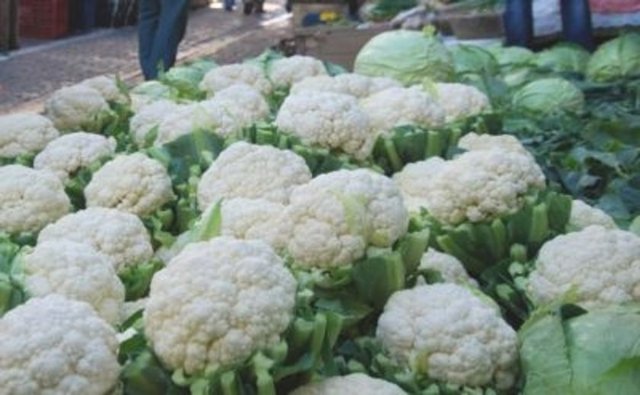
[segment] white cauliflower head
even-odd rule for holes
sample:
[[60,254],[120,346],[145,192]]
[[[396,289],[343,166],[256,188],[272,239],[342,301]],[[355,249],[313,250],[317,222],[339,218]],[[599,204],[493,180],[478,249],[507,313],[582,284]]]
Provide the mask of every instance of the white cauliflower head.
[[279,129],[297,136],[305,144],[336,150],[340,150],[359,159],[365,159],[370,155],[376,138],[371,132],[371,125],[368,117],[362,110],[354,97],[347,95],[333,93],[309,91],[288,96],[283,103],[280,109],[275,122]]
[[55,128],[49,119],[36,113],[18,113],[0,116],[0,158],[14,158],[20,155],[25,155],[37,153],[41,150],[51,141],[59,136],[59,132]]
[[255,65],[246,63],[244,64],[236,64],[220,66],[209,71],[204,77],[199,86],[200,90],[204,91],[211,97],[228,87],[238,84],[246,84],[251,86],[264,95],[268,94],[273,90],[272,85],[261,68]]
[[468,151],[478,151],[499,150],[522,154],[527,156],[532,157],[529,152],[516,137],[509,135],[492,135],[484,134],[468,133],[461,138],[458,143],[458,147]]
[[591,206],[580,200],[573,200],[571,210],[569,221],[567,225],[567,231],[571,232],[574,231],[579,231],[593,225],[598,225],[608,229],[616,229],[618,228],[612,217],[600,209]]
[[385,135],[390,133],[393,128],[408,125],[418,125],[431,127],[443,125],[445,118],[445,113],[442,107],[429,95],[418,87],[405,88],[401,87],[397,87],[381,91],[365,99],[361,102],[363,110],[370,118],[372,127],[375,133]]
[[82,243],[90,246],[99,252],[109,257],[118,272],[125,268],[146,262],[153,257],[153,250],[149,234],[141,220],[136,215],[115,209],[100,207],[91,207],[63,217],[54,223],[45,227],[38,236],[38,243],[53,242],[67,240]]
[[61,182],[54,174],[47,171],[35,170],[19,165],[0,166],[0,232],[14,233],[27,232],[37,232],[47,225],[68,213],[71,208],[70,201]]
[[542,304],[561,299],[565,294],[569,294],[572,302],[579,304],[587,309],[609,305],[640,301],[640,237],[630,232],[608,229],[598,226],[592,226],[583,230],[559,236],[545,243],[539,252],[535,269],[529,276],[529,292],[532,299],[536,304]]
[[152,213],[174,198],[171,180],[166,170],[161,163],[140,153],[119,156],[108,162],[94,174],[91,181],[84,190],[87,207],[106,207],[120,209],[140,216],[144,216]]
[[115,330],[95,313],[92,307],[83,302],[69,300],[59,295],[50,295],[43,298],[35,298],[7,313],[0,321],[0,338],[11,340],[0,342],[0,386],[2,393],[19,395],[36,394],[61,395],[103,395],[113,390],[118,384],[120,369],[117,359],[118,343]]
[[339,376],[327,378],[320,381],[308,384],[298,388],[288,395],[350,395],[356,393],[360,393],[368,395],[404,395],[406,394],[401,388],[394,384],[383,380],[371,377],[361,373],[355,373],[344,376]]
[[518,367],[518,341],[516,332],[503,320],[496,306],[477,296],[467,288],[454,284],[435,284],[399,291],[392,295],[379,318],[376,335],[390,354],[401,363],[435,379],[458,385],[479,386],[494,384],[499,389],[508,389],[515,383]]
[[205,130],[213,132],[217,128],[218,123],[214,116],[206,107],[203,103],[192,103],[194,104],[182,105],[176,108],[158,124],[157,136],[154,143],[157,146],[172,142],[180,137],[199,130]]
[[243,361],[257,351],[278,341],[282,332],[287,328],[293,316],[296,288],[296,281],[283,262],[268,245],[260,241],[250,241],[221,237],[207,242],[190,244],[163,269],[154,276],[144,315],[145,332],[155,352],[167,367],[173,370],[182,369],[188,374],[196,374],[203,371],[209,366],[230,367]]
[[244,84],[233,85],[218,92],[212,99],[202,103],[202,104],[214,119],[217,125],[214,132],[223,137],[229,136],[259,121],[264,120],[269,116],[270,112],[268,103],[260,93],[251,86]]
[[474,279],[470,277],[462,263],[455,256],[440,252],[430,247],[423,255],[420,262],[419,269],[438,272],[445,283],[452,283],[461,285],[477,287],[477,283]]
[[82,85],[75,85],[57,90],[47,101],[45,105],[46,116],[53,121],[56,128],[63,132],[81,131],[82,130],[89,132],[100,132],[106,117],[112,113],[107,102],[99,91],[88,86]]
[[323,63],[319,60],[312,57],[297,55],[276,60],[270,65],[269,72],[269,77],[274,86],[283,87],[288,87],[309,77],[327,75],[326,69]]
[[223,151],[203,175],[198,186],[198,205],[203,210],[221,199],[234,198],[265,199],[269,201],[286,204],[292,189],[296,186],[308,182],[311,178],[311,173],[303,158],[290,151],[282,150],[269,146],[263,146],[255,145],[244,142],[236,142]]
[[81,81],[80,84],[97,90],[107,102],[126,103],[128,100],[127,95],[122,92],[121,91],[117,84],[116,78],[111,75],[101,75]]
[[491,109],[489,98],[485,94],[475,87],[468,85],[457,83],[435,83],[435,99],[444,110],[446,121],[449,122],[476,115]]
[[410,211],[418,211],[424,206],[432,216],[442,223],[455,225],[465,221],[478,222],[514,213],[524,205],[524,197],[533,190],[545,188],[545,178],[534,159],[526,155],[497,149],[493,150],[466,152],[452,160],[433,159],[409,164],[393,177],[400,188]]
[[308,78],[294,84],[291,89],[291,94],[294,94],[311,91],[328,92],[351,95],[359,99],[363,99],[374,94],[387,89],[402,86],[400,83],[392,79],[384,77],[370,77],[358,74],[353,74],[347,73],[333,77],[326,75],[317,76]]
[[242,239],[250,240],[257,239],[264,241],[275,249],[278,250],[283,248],[287,242],[285,233],[280,231],[280,218],[285,208],[283,204],[260,199],[231,198],[233,199],[223,200],[221,207],[221,235]]
[[40,243],[22,258],[22,266],[26,291],[31,297],[41,297],[51,294],[60,294],[69,299],[82,301],[91,305],[104,320],[114,325],[119,322],[121,310],[125,297],[125,289],[115,272],[110,258],[98,252],[88,245],[66,240],[57,240]]
[[130,132],[135,142],[138,147],[144,147],[147,142],[148,135],[154,128],[158,128],[163,120],[172,116],[181,106],[173,101],[167,100],[158,100],[141,107],[130,120]]
[[116,150],[116,143],[115,139],[95,134],[80,132],[76,132],[59,137],[48,144],[43,151],[38,154],[35,158],[33,166],[36,169],[49,170],[56,174],[60,180],[64,183],[76,172],[81,169],[89,166],[100,159],[114,155]]

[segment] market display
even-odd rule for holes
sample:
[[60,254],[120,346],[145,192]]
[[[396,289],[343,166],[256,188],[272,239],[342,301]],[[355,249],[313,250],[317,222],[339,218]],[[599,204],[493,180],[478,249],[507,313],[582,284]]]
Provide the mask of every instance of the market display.
[[[307,56],[284,57],[270,51],[239,64],[221,65],[203,59],[161,73],[159,80],[129,87],[115,76],[99,76],[53,93],[41,113],[0,115],[0,394],[127,394],[323,395],[346,394],[609,394],[640,394],[640,35],[630,32],[602,44],[594,54],[564,43],[539,52],[499,46],[445,45],[431,32],[393,31],[376,36],[357,56],[354,73]],[[377,10],[381,15],[397,11],[386,1]]]

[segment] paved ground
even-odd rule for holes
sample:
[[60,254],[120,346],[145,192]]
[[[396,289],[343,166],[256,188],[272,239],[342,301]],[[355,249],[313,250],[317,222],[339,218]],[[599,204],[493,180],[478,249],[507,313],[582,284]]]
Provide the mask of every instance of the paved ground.
[[[63,86],[94,76],[107,73],[117,73],[125,80],[135,82],[140,80],[137,56],[137,39],[135,27],[98,30],[90,34],[29,47],[13,53],[9,58],[0,61],[0,113],[27,110],[40,111],[43,100],[53,91]],[[276,44],[290,33],[290,21],[282,8],[283,0],[273,0],[266,5],[267,13],[261,17],[243,15],[239,10],[233,13],[227,13],[218,8],[204,8],[195,10],[191,13],[186,37],[180,48],[179,62],[199,57],[210,56],[220,63],[234,62],[258,54],[268,47]]]

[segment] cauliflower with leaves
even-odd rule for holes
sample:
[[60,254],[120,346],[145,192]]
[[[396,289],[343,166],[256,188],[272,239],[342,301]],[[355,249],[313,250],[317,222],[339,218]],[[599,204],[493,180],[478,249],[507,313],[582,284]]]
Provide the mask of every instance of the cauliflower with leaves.
[[107,123],[112,119],[113,115],[107,102],[103,97],[100,91],[85,85],[74,85],[57,90],[47,101],[45,105],[45,112],[47,117],[52,120],[55,127],[62,132],[84,131],[89,132],[100,132]]
[[158,128],[164,119],[171,117],[173,113],[180,111],[181,105],[169,100],[158,100],[143,106],[132,116],[129,123],[130,131],[134,141],[138,147],[144,147],[147,143],[151,143],[155,140],[149,135],[151,131]]
[[18,113],[0,116],[0,158],[13,158],[23,155],[35,154],[41,150],[50,142],[59,136],[59,133],[49,119],[36,113]]
[[580,200],[574,200],[571,207],[571,211],[569,221],[567,228],[568,231],[580,231],[592,225],[598,225],[608,229],[616,229],[618,228],[612,217],[600,209],[591,206]]
[[449,122],[476,115],[489,110],[491,107],[489,99],[485,94],[473,86],[457,83],[435,83],[435,96],[436,100],[444,110],[445,114],[445,120]]
[[206,92],[209,97],[212,97],[220,91],[237,84],[245,84],[251,86],[264,95],[270,94],[273,88],[271,83],[267,78],[261,68],[254,64],[234,64],[221,66],[213,69],[205,75],[199,86],[201,90]]
[[216,124],[214,132],[223,137],[227,137],[268,117],[270,112],[268,103],[260,93],[251,86],[244,84],[233,85],[218,92],[212,99],[202,103],[203,105],[215,120]]
[[112,102],[124,104],[128,101],[127,97],[119,88],[115,77],[110,75],[102,75],[83,80],[80,84],[97,90],[107,102]]
[[419,271],[437,272],[443,282],[469,286],[478,286],[477,282],[469,276],[463,264],[454,256],[440,252],[430,247],[422,256],[419,266]]
[[274,61],[270,65],[268,76],[272,82],[277,87],[289,87],[295,83],[314,76],[327,75],[327,71],[322,61],[311,57],[299,55],[295,55],[291,57],[278,59]]
[[179,106],[159,123],[156,138],[154,144],[158,146],[172,142],[180,137],[199,130],[206,130],[213,133],[218,124],[214,114],[206,108],[205,102],[200,102]]

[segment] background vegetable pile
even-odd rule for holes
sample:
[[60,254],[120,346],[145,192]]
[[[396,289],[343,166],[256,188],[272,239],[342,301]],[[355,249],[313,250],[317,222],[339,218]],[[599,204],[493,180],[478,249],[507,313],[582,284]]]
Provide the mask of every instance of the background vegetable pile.
[[103,75],[53,93],[43,112],[0,116],[0,394],[351,394],[635,394],[640,392],[640,246],[640,160],[640,35],[627,34],[602,45],[593,55],[564,43],[536,54],[520,48],[460,46],[445,48],[436,38],[425,33],[398,31],[376,36],[360,53],[353,73],[309,57],[283,58],[271,51],[241,64],[219,66],[206,59],[167,71],[159,80],[128,88],[115,77]]

